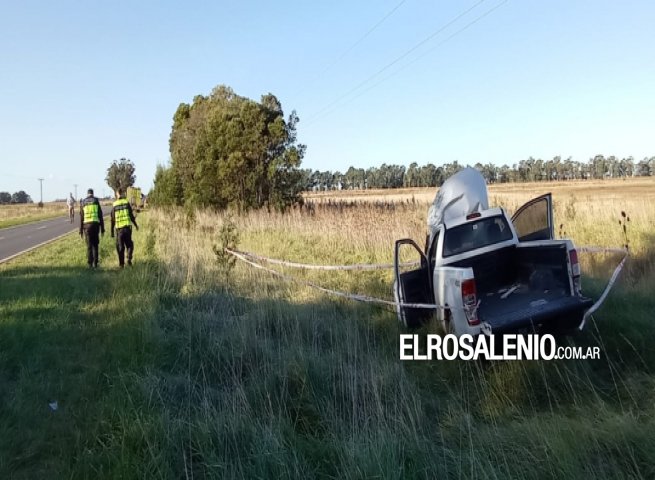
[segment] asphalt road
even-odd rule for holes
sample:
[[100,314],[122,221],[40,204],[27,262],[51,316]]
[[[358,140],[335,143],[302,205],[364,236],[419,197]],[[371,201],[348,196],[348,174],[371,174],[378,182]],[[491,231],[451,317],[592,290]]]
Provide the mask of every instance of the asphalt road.
[[16,256],[21,253],[24,253],[74,230],[79,229],[79,218],[76,213],[74,224],[71,224],[67,216],[11,227],[0,229],[0,263],[8,260]]

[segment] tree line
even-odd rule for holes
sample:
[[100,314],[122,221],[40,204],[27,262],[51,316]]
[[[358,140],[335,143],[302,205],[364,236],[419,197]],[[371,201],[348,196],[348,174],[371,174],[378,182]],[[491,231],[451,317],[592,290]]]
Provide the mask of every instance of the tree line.
[[22,204],[33,203],[31,197],[25,191],[21,190],[12,194],[6,191],[0,192],[0,204]]
[[[566,159],[557,156],[549,160],[537,159],[530,157],[511,166],[476,163],[473,167],[479,170],[489,183],[580,180],[629,177],[638,176],[655,176],[655,157],[648,157],[636,162],[633,157],[619,158],[612,156],[597,155],[586,162],[573,161],[570,157]],[[456,161],[438,166],[431,163],[420,166],[415,162],[406,167],[402,165],[383,165],[366,169],[351,166],[345,173],[327,170],[323,171],[307,169],[301,170],[303,189],[308,191],[347,189],[422,187],[438,187],[451,175],[465,167]]]

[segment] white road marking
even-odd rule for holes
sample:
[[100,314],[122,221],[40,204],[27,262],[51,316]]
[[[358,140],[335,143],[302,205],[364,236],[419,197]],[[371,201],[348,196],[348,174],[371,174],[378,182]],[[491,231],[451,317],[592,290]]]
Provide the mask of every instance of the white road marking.
[[52,242],[72,233],[74,232],[67,232],[63,234],[55,237],[49,240],[47,240],[41,243],[28,248],[22,251],[5,258],[0,259],[0,263],[6,262],[18,256],[33,250],[37,248]]
[[37,227],[36,230],[41,230],[47,228],[47,226],[39,226],[41,227]]
[[[31,221],[17,225],[12,226],[8,227],[4,227],[0,230],[5,231],[12,229],[16,229],[31,225],[40,222],[46,222],[51,221],[54,219],[47,219],[45,220],[37,220]],[[55,217],[54,220],[58,219],[58,217]]]
[[4,240],[6,238],[4,237],[0,237],[0,240]]

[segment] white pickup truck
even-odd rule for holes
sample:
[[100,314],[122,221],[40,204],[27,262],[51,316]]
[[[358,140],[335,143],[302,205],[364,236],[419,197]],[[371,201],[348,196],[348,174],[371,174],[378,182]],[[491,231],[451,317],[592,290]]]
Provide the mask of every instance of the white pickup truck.
[[[571,239],[554,240],[553,231],[552,199],[550,194],[538,197],[525,204],[510,218],[503,208],[488,208],[486,185],[477,171],[468,169],[455,175],[445,183],[437,196],[429,221],[430,230],[424,253],[411,238],[396,241],[394,256],[395,270],[394,290],[399,321],[408,327],[419,327],[435,314],[446,332],[471,335],[528,331],[544,328],[567,328],[579,325],[585,311],[594,303],[581,294],[579,265],[576,251]],[[418,269],[401,272],[401,250],[405,246],[413,247],[420,255],[421,263]],[[402,307],[409,303],[435,304],[445,307],[436,309]]]

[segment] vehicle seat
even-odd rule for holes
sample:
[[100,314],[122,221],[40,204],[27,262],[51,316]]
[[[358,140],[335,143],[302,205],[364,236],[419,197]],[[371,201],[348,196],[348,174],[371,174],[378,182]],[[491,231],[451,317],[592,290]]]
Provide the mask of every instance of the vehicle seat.
[[456,251],[458,251],[461,246],[463,241],[462,236],[463,232],[456,230],[449,232],[449,234],[445,236],[445,246],[444,250],[450,254]]
[[496,243],[501,241],[503,237],[501,229],[499,224],[495,222],[487,224],[487,239],[490,244]]

